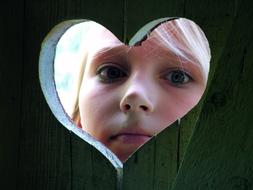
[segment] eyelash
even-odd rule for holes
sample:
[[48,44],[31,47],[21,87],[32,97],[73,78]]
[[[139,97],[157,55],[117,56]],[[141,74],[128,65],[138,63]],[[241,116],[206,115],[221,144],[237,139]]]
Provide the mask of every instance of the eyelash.
[[[170,84],[177,87],[181,86],[187,83],[192,80],[192,78],[188,73],[181,69],[175,69],[171,70],[162,75],[162,78],[165,80],[169,81]],[[177,80],[178,81],[173,81],[173,80]],[[182,76],[177,76],[180,75]],[[175,75],[176,74],[178,75]]]
[[[105,64],[105,65],[100,66],[97,70],[96,75],[98,75],[100,81],[104,83],[111,83],[116,82],[128,76],[128,72],[120,66],[118,65]],[[172,69],[174,70],[166,71],[166,72],[162,74],[162,79],[166,80],[167,81],[172,85],[176,87],[179,87],[187,83],[192,80],[192,78],[188,73],[181,69]],[[110,70],[114,72],[110,74],[112,75],[110,76],[108,76],[108,71],[110,71]]]
[[[101,82],[108,83],[112,83],[122,79],[123,78],[127,77],[128,75],[127,71],[120,66],[116,65],[107,64],[103,65],[97,69],[96,76],[97,74]],[[114,71],[114,73],[110,73],[113,75],[109,76],[108,75],[108,70],[109,72],[111,68],[111,71]],[[107,76],[105,76],[106,74]],[[103,73],[104,72],[106,73]]]

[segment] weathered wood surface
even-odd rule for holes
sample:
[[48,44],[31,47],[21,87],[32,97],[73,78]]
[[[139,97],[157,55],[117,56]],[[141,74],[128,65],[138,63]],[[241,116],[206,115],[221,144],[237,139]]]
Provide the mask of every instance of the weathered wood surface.
[[121,39],[128,41],[139,28],[150,21],[158,18],[172,16],[181,16],[192,19],[202,27],[210,42],[212,53],[212,66],[211,73],[214,77],[207,95],[207,100],[201,103],[186,117],[182,121],[180,128],[172,127],[167,129],[139,150],[124,166],[122,189],[169,189],[173,182],[194,128],[197,122],[197,127],[189,145],[175,185],[175,189],[252,189],[252,162],[253,158],[252,151],[252,101],[252,51],[252,13],[250,0],[240,1],[211,1],[183,0],[177,1],[153,0],[145,1],[117,0],[103,1],[95,0],[75,1],[65,0],[49,1],[29,0],[25,2],[16,0],[1,4],[0,22],[1,26],[0,34],[0,83],[3,90],[1,94],[1,105],[0,162],[1,176],[0,183],[1,189],[7,185],[12,189],[97,189],[118,189],[115,169],[92,147],[68,131],[54,118],[45,101],[40,88],[38,77],[38,60],[41,41],[53,26],[64,20],[85,18],[97,21],[109,29]]
[[221,1],[216,1],[206,0],[200,2],[196,0],[189,0],[185,2],[184,9],[184,17],[191,19],[200,25],[207,37],[210,45],[211,53],[211,59],[208,85],[205,94],[204,94],[201,102],[188,114],[182,119],[180,129],[180,143],[179,150],[180,164],[183,159],[187,146],[190,140],[195,127],[200,112],[201,112],[203,101],[205,97],[208,92],[209,84],[211,83],[216,66],[227,42],[229,33],[230,33],[232,24],[236,14],[237,6],[236,1],[227,0]]
[[[164,1],[163,0],[150,2],[142,1],[126,1],[126,35],[125,39],[130,39],[133,34],[141,27],[148,22],[154,19],[158,18],[172,16],[170,17],[179,16],[189,18],[196,22],[204,31],[209,41],[212,52],[212,56],[210,78],[211,79],[216,66],[227,40],[227,36],[230,31],[237,7],[234,1],[205,1],[199,2],[195,0],[193,1]],[[123,184],[125,189],[141,189],[144,185],[145,189],[169,189],[175,178],[189,141],[196,124],[198,116],[201,111],[203,101],[201,101],[187,116],[182,119],[179,129],[172,136],[168,129],[164,134],[158,135],[157,139],[166,139],[166,134],[168,139],[176,143],[173,147],[166,147],[167,151],[174,155],[170,157],[167,157],[167,168],[160,169],[157,173],[164,174],[157,177],[155,167],[159,167],[159,164],[163,164],[163,151],[154,153],[154,150],[160,146],[167,146],[163,141],[161,144],[155,142],[146,144],[143,148],[147,151],[140,150],[137,155],[140,160],[146,160],[146,164],[140,163],[142,162],[135,163],[133,159],[129,160],[124,167],[124,173]],[[207,5],[209,5],[207,10],[202,9]]]
[[[176,123],[173,127],[165,129],[163,132],[146,144],[129,160],[125,163],[123,171],[123,189],[126,190],[144,189],[151,190],[169,189],[177,173],[178,161],[178,151],[179,129]],[[184,1],[164,1],[164,0],[148,1],[150,2],[137,0],[135,1],[126,1],[125,6],[125,34],[124,38],[127,41],[142,27],[149,22],[156,19],[166,17],[183,16],[183,9]]]
[[0,84],[1,88],[0,95],[0,177],[0,189],[16,189],[16,181],[19,146],[19,135],[21,116],[20,112],[22,104],[22,76],[23,56],[22,52],[23,42],[23,1],[19,0],[14,5],[12,1],[5,1],[0,3],[0,74]]
[[176,122],[171,126],[163,131],[157,136],[152,138],[148,143],[143,146],[124,164],[123,173],[123,190],[137,190],[141,189],[150,190],[157,190],[170,189],[173,181],[177,173],[178,153],[174,150],[178,150],[178,141],[179,127]]
[[24,36],[24,57],[23,98],[21,131],[20,138],[20,142],[18,182],[18,189],[90,189],[116,189],[117,185],[116,170],[110,165],[108,161],[99,154],[95,149],[72,134],[59,124],[50,111],[41,91],[38,78],[38,60],[41,42],[45,36],[53,26],[64,20],[85,18],[94,20],[106,26],[118,36],[122,37],[122,22],[123,18],[122,9],[122,2],[118,1],[111,1],[115,9],[113,12],[111,5],[97,0],[88,1],[41,1],[35,0],[26,2],[25,13]]
[[253,91],[253,39],[252,35],[253,31],[252,18],[253,18],[252,3],[249,1],[241,1],[240,6],[236,13],[230,32],[228,36],[226,45],[218,62],[210,88],[205,101],[203,107],[195,132],[189,145],[186,153],[173,190],[180,190],[211,189],[248,190],[253,189],[253,130],[252,125],[253,121],[252,117],[253,109],[253,99],[252,95]]

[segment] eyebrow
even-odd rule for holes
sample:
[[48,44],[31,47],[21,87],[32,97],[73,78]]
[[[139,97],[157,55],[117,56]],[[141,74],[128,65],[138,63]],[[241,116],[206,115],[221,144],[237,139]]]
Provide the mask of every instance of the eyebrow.
[[125,45],[123,44],[121,44],[113,46],[108,46],[104,47],[94,54],[97,55],[97,56],[92,56],[96,58],[98,56],[98,57],[102,56],[106,54],[110,54],[110,56],[113,52],[113,56],[115,56],[122,53],[123,52],[127,49]]
[[92,64],[91,63],[91,68],[95,68],[100,64],[100,60],[107,61],[109,61],[114,58],[125,59],[126,61],[126,55],[123,53],[125,52],[129,51],[128,50],[127,46],[123,45],[125,44],[122,44],[112,47],[111,46],[105,47],[101,49],[93,55],[91,56]]
[[183,54],[185,56],[179,55],[173,51],[167,48],[168,47],[161,46],[162,52],[166,57],[167,58],[179,61],[182,65],[186,65],[190,64],[193,65],[193,66],[198,68],[202,73],[201,67],[202,69],[202,65],[201,64],[196,57],[193,56],[190,52],[185,50],[186,49],[180,49],[180,50]]
[[205,76],[202,66],[195,57],[194,57],[190,54],[184,50],[181,50],[185,55],[188,59],[185,58],[180,55],[178,55],[175,53],[166,49],[167,48],[163,48],[163,53],[165,56],[165,58],[171,60],[171,62],[170,64],[176,67],[181,67],[195,73],[199,73],[204,80]]

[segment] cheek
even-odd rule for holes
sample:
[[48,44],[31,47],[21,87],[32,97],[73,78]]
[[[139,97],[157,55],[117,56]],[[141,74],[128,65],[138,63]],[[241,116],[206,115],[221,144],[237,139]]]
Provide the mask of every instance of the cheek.
[[194,87],[187,89],[172,89],[171,88],[170,93],[165,93],[160,99],[159,106],[160,104],[160,113],[158,113],[163,121],[168,125],[169,125],[173,123],[178,119],[183,117],[184,116],[198,103],[202,96],[205,88],[197,86],[199,87]]
[[79,106],[81,121],[82,126],[84,130],[102,142],[103,142],[107,135],[108,136],[110,132],[108,128],[110,122],[117,112],[119,105],[117,95],[117,93],[110,93],[112,89],[108,89],[105,85],[98,84],[95,80],[91,80],[86,82],[85,86],[82,87],[80,92],[79,99]]

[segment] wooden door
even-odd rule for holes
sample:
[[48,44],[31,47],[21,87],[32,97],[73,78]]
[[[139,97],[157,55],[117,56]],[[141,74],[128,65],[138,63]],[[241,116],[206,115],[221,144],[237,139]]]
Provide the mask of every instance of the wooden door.
[[[251,0],[234,1],[160,0],[136,1],[126,0],[111,0],[107,1],[91,0],[71,0],[59,1],[21,0],[1,3],[0,21],[1,27],[0,34],[0,68],[1,100],[0,167],[2,176],[0,180],[1,189],[68,189],[111,189],[162,189],[244,189],[253,189],[253,156],[252,152],[253,144],[252,116],[253,110],[252,88],[253,84],[252,51],[253,33]],[[119,39],[128,41],[140,27],[152,20],[169,16],[179,16],[191,19],[200,25],[206,34],[209,41],[212,53],[210,80],[203,101],[182,120],[180,126],[175,126],[168,128],[155,138],[144,146],[124,164],[123,169],[119,172],[95,149],[63,127],[52,114],[45,100],[40,87],[38,73],[38,61],[41,42],[50,29],[61,21],[81,18],[94,20],[110,29]]]

